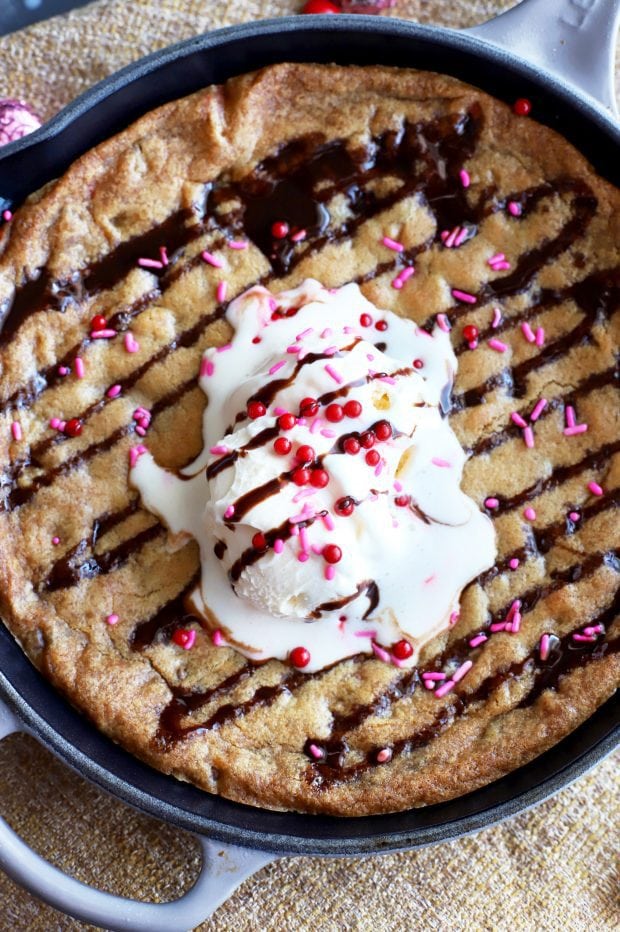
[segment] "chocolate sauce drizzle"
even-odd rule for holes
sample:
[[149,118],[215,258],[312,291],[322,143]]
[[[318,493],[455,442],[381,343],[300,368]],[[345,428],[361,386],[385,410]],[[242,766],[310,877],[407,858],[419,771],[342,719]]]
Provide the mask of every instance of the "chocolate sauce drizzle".
[[[562,195],[569,199],[571,215],[560,231],[520,257],[512,271],[483,286],[477,297],[479,303],[532,291],[528,307],[505,318],[495,333],[510,329],[563,302],[572,302],[583,316],[570,331],[546,344],[532,357],[459,394],[453,401],[456,412],[485,403],[487,395],[499,389],[511,398],[525,395],[529,374],[594,339],[593,327],[613,315],[620,304],[620,273],[613,269],[590,273],[581,282],[556,290],[537,287],[536,275],[547,264],[571,249],[588,228],[598,204],[584,183],[564,178],[499,199],[491,186],[476,198],[461,186],[458,170],[474,154],[482,126],[481,108],[474,107],[466,115],[441,117],[429,123],[406,124],[372,140],[366,148],[351,152],[344,142],[324,143],[320,136],[307,137],[284,146],[238,183],[218,181],[205,187],[211,213],[206,221],[191,210],[180,210],[155,227],[120,245],[91,265],[57,282],[47,269],[37,269],[0,310],[5,317],[0,343],[9,341],[31,314],[47,310],[60,313],[118,285],[142,256],[154,255],[164,243],[172,260],[168,268],[153,273],[156,283],[130,306],[119,309],[108,321],[119,333],[201,260],[184,258],[184,247],[209,231],[221,235],[214,249],[228,236],[246,233],[270,261],[272,272],[262,280],[266,285],[327,245],[353,237],[359,226],[405,198],[415,196],[435,214],[437,234],[363,274],[357,281],[366,282],[407,265],[438,244],[439,231],[461,225],[473,239],[484,219],[513,200],[525,206],[522,223],[547,199]],[[485,701],[501,684],[526,674],[531,687],[519,704],[523,707],[534,702],[545,689],[555,689],[569,672],[618,650],[618,639],[577,646],[568,634],[558,642],[544,665],[534,653],[489,677],[471,694],[461,683],[432,721],[391,747],[393,756],[409,753],[439,736],[474,704]],[[221,706],[201,723],[187,723],[185,719],[252,677],[256,668],[248,662],[220,683],[198,694],[177,689],[161,716],[158,741],[162,748],[192,734],[217,729],[300,688],[309,680],[326,674],[290,673],[275,685],[261,686],[245,701]],[[335,718],[329,739],[317,743],[325,748],[325,759],[308,766],[308,778],[317,788],[352,780],[377,763],[377,748],[367,749],[363,760],[347,766],[347,736],[372,715],[388,714],[393,703],[413,694],[419,682],[417,669],[400,674],[379,697]],[[53,564],[38,590],[52,592],[118,569],[132,554],[164,531],[155,524],[107,552],[94,555],[97,539],[135,511],[135,504],[96,519],[90,533]],[[24,458],[12,463],[0,480],[6,511],[26,505],[37,492],[123,441],[134,428],[127,424],[100,441],[82,446],[58,465],[46,466],[46,452],[67,439],[59,434],[35,443]],[[600,469],[620,448],[619,443],[608,443],[510,497],[497,496],[505,511],[590,469]],[[131,645],[137,652],[166,639],[187,616],[186,602],[198,576],[175,598],[134,629]],[[532,531],[520,559],[546,553],[563,536],[578,532],[589,520],[618,504],[618,489],[582,509],[578,525],[564,519]],[[618,571],[617,550],[587,556],[581,564],[552,572],[545,587],[534,587],[521,597],[524,612],[554,591],[606,567]],[[125,392],[176,349],[193,347],[225,310],[223,305],[204,315],[120,382]],[[4,400],[11,410],[32,405],[48,387],[59,384],[58,365],[68,365],[89,344],[88,336],[57,363],[42,370]],[[618,380],[616,367],[588,375],[578,386],[552,400],[542,417]],[[270,428],[209,467],[209,479],[250,450],[276,437],[277,428]],[[487,454],[517,434],[512,426],[476,441],[472,454]],[[173,406],[196,386],[193,378],[173,389],[152,407],[154,417]],[[453,643],[432,661],[433,669],[471,654],[467,637]],[[283,220],[308,234],[301,243],[273,240],[272,222]],[[338,193],[345,198],[351,217],[339,227],[332,226],[327,204]],[[263,552],[249,547],[229,571],[233,581]],[[371,615],[379,599],[375,582],[366,581],[351,599],[365,591]],[[388,194],[378,195],[371,182],[387,175],[400,181]],[[477,580],[483,586],[505,569],[512,554]],[[611,624],[618,612],[618,599],[592,623]],[[288,523],[265,534],[268,542],[291,535]],[[337,389],[320,398],[324,404],[347,394],[354,384]],[[78,416],[89,420],[110,400],[96,402]],[[316,608],[318,613],[347,605],[326,603]],[[22,485],[24,471],[32,467],[39,472]],[[470,310],[459,305],[449,311],[454,318]],[[349,662],[371,662],[364,655]]]

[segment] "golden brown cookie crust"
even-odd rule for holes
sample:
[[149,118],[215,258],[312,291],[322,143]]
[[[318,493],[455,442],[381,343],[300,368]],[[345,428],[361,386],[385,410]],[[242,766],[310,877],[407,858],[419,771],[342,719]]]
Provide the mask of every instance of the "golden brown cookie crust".
[[[0,261],[0,305],[25,307],[23,318],[0,349],[0,445],[5,503],[0,518],[0,609],[7,625],[36,666],[106,734],[157,768],[229,798],[265,807],[354,816],[403,809],[459,796],[504,775],[549,748],[587,718],[615,691],[620,675],[617,647],[619,411],[613,378],[618,341],[620,193],[595,173],[562,137],[482,93],[449,77],[406,70],[284,64],[242,77],[155,110],[78,160],[63,177],[30,200],[3,230]],[[422,323],[448,312],[460,357],[452,424],[462,444],[472,453],[462,485],[479,504],[497,494],[498,569],[467,588],[458,625],[424,648],[421,668],[471,655],[475,666],[454,691],[439,700],[410,674],[373,659],[352,659],[307,677],[276,661],[251,669],[235,651],[213,647],[206,632],[199,631],[195,647],[186,652],[169,641],[184,612],[175,599],[198,572],[196,545],[172,551],[153,516],[139,507],[127,481],[129,449],[137,442],[131,415],[139,404],[155,413],[146,442],[159,463],[178,468],[198,454],[204,397],[194,383],[203,349],[228,339],[228,324],[214,316],[219,273],[199,260],[200,250],[220,247],[222,232],[209,226],[212,207],[205,185],[238,185],[289,141],[304,140],[305,153],[339,139],[353,155],[400,134],[404,125],[452,124],[480,108],[481,126],[474,153],[465,163],[472,180],[466,197],[496,206],[482,218],[476,236],[459,249],[443,248],[432,212],[417,188],[315,250],[310,236],[289,272],[278,275],[254,243],[245,251],[225,250],[230,297],[262,278],[278,291],[313,276],[331,288],[357,279],[369,300]],[[488,256],[503,250],[512,262],[562,235],[582,206],[583,212],[566,245],[545,261],[524,290],[483,298],[471,307],[454,302],[450,288],[476,293],[499,277],[487,265]],[[601,618],[606,633],[559,677],[548,676],[537,651],[542,633],[558,635],[567,653],[573,633]],[[160,245],[170,245],[171,268],[163,277],[125,262],[120,245],[162,224]],[[395,260],[379,242],[388,225],[415,252],[416,275],[401,291],[391,288]],[[498,633],[473,651],[467,642],[517,598],[525,599],[520,633]],[[138,354],[126,353],[122,339],[87,341],[95,313],[129,327],[141,346]],[[543,395],[550,404],[535,426],[536,447],[526,451],[519,429],[509,425],[512,410],[527,415]],[[178,721],[188,732],[173,741],[171,701],[205,693],[202,706]],[[355,209],[340,190],[328,203],[332,228],[343,230]],[[47,426],[51,417],[82,419],[82,435],[70,439]],[[589,431],[567,439],[563,433],[566,404],[572,404]],[[506,321],[496,333],[509,349],[500,354],[487,347],[494,305]],[[523,219],[510,217],[506,202],[547,184],[544,196],[524,201]],[[57,375],[59,360],[73,361],[77,351],[85,361],[85,379]],[[521,321],[545,328],[545,356],[522,336]],[[479,326],[482,346],[473,352],[462,346],[462,326]],[[326,764],[313,764],[304,749],[309,738],[331,752]],[[379,199],[393,190],[381,171],[365,182]],[[597,289],[594,303],[578,289],[586,279]],[[120,398],[101,402],[113,384],[124,385]],[[376,752],[392,748],[393,760],[376,766]],[[13,441],[10,424],[20,422],[24,439]],[[522,517],[528,503],[538,512],[534,523]],[[186,233],[177,251],[171,248],[180,226]],[[226,230],[225,204],[218,207],[218,224]],[[588,491],[590,481],[601,483],[603,497]],[[506,562],[517,553],[521,564],[512,572]],[[573,509],[582,517],[570,526],[566,516]],[[104,620],[113,611],[121,620],[113,627]],[[146,622],[157,633],[148,644]]]

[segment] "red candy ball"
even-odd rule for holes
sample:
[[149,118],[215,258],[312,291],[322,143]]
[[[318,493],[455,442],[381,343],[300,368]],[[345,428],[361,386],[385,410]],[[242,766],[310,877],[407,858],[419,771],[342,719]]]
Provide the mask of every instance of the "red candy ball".
[[377,466],[380,460],[380,453],[376,450],[369,450],[365,456],[365,462],[370,466]]
[[342,558],[342,552],[341,548],[334,544],[328,544],[323,548],[322,555],[326,562],[330,564],[337,564]]
[[392,436],[392,428],[389,422],[385,420],[381,420],[374,427],[374,431],[376,438],[380,441],[385,441],[389,440]]
[[414,368],[418,370],[422,368],[423,368],[424,364],[422,360],[420,359],[415,359],[414,361],[413,359],[413,364]]
[[410,497],[407,495],[401,495],[395,498],[395,504],[399,507],[407,507],[410,502]]
[[387,321],[383,320],[379,320],[375,325],[375,329],[382,332],[387,330],[388,326],[388,325]]
[[107,328],[107,321],[105,317],[101,315],[95,315],[90,322],[90,326],[92,331],[96,332]]
[[344,416],[344,412],[342,406],[338,404],[333,403],[333,404],[328,405],[325,411],[325,416],[327,420],[333,423],[337,423],[341,421]]
[[473,342],[478,339],[479,333],[478,329],[475,325],[466,325],[463,329],[463,335],[464,339],[468,342]]
[[310,397],[305,397],[300,404],[300,416],[313,417],[317,415],[319,410],[319,405],[317,400]]
[[361,326],[366,327],[370,327],[372,324],[372,316],[366,313],[360,314],[360,322]]
[[286,455],[291,452],[292,445],[288,438],[280,437],[275,440],[274,445],[274,449],[277,454],[282,456]]
[[336,501],[335,506],[334,506],[337,513],[341,516],[349,516],[353,513],[355,504],[353,499],[349,496],[346,496]]
[[247,406],[247,414],[250,419],[256,419],[265,415],[266,411],[266,407],[262,402],[258,401],[250,401]]
[[290,651],[289,657],[291,664],[296,667],[301,669],[305,667],[309,664],[311,657],[310,653],[306,648],[299,646]]
[[82,432],[83,426],[81,421],[77,418],[73,418],[66,422],[64,433],[71,437],[75,437],[79,436]]
[[310,483],[314,488],[325,488],[329,482],[329,475],[327,471],[323,469],[316,469],[311,472]]
[[521,116],[525,116],[529,115],[532,109],[532,105],[529,99],[523,98],[519,98],[514,102],[513,107],[513,112],[517,115]]
[[297,449],[296,456],[297,461],[303,464],[311,463],[315,458],[315,450],[309,445],[302,445]]
[[252,546],[257,550],[261,551],[266,550],[268,545],[265,535],[261,532],[257,532],[252,538]]
[[362,412],[362,406],[360,402],[355,400],[351,400],[346,402],[344,406],[344,413],[347,417],[351,418],[355,418],[359,417]]
[[347,437],[342,444],[344,452],[350,455],[355,455],[359,453],[361,447],[358,439],[354,437]]
[[281,430],[288,430],[292,429],[295,425],[297,421],[296,417],[289,413],[281,415],[278,419],[278,424]]
[[189,643],[192,638],[192,631],[185,629],[178,629],[173,632],[172,637],[172,641],[179,646],[185,648]]
[[376,441],[376,437],[373,431],[369,430],[364,432],[360,436],[360,445],[365,449],[371,449],[374,445]]
[[288,235],[289,231],[289,226],[286,222],[282,221],[278,221],[273,224],[271,228],[272,235],[276,239],[284,239]]
[[412,656],[413,652],[413,648],[410,642],[404,639],[402,639],[393,645],[392,652],[395,657],[400,660],[405,660]]
[[298,486],[302,486],[307,485],[310,480],[311,474],[310,470],[304,467],[301,467],[296,469],[293,473],[292,478],[294,483]]
[[307,0],[301,12],[304,14],[337,14],[341,12],[340,8],[328,0]]

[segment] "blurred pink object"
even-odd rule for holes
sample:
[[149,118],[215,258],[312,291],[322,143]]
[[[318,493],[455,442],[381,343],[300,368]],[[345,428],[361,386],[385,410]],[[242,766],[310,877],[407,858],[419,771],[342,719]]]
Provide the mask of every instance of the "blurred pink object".
[[0,104],[0,146],[6,145],[27,135],[41,126],[41,121],[29,105],[21,101],[13,99],[1,99]]
[[393,8],[396,4],[397,0],[339,0],[343,13],[376,13],[386,9]]

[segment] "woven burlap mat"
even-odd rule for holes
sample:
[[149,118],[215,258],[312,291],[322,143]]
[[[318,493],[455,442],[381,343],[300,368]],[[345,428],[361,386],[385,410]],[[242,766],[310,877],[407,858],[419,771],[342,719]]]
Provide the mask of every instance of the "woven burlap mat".
[[[214,932],[269,930],[428,930],[610,930],[619,928],[618,875],[618,756],[599,765],[594,772],[537,809],[469,838],[416,852],[354,860],[286,859],[274,863],[250,878],[202,929]],[[198,844],[189,836],[138,814],[81,780],[29,738],[14,735],[0,744],[0,812],[38,852],[82,881],[125,896],[163,901],[177,897],[192,883],[199,866]],[[84,89],[130,61],[160,47],[214,27],[298,11],[302,0],[235,0],[227,3],[202,0],[102,0],[83,9],[0,39],[0,96],[23,97],[46,118]],[[87,928],[44,906],[0,874],[1,930],[71,930]],[[474,24],[513,4],[508,0],[400,0],[394,13],[421,21],[460,27]]]

